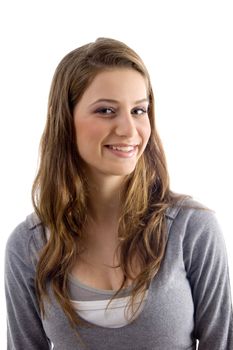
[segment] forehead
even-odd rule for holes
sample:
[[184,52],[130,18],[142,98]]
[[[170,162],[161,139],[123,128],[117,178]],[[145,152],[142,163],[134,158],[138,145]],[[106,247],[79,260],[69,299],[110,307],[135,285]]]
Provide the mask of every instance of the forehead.
[[128,99],[134,101],[140,100],[148,97],[147,86],[146,80],[141,73],[133,69],[125,68],[118,68],[120,69],[105,70],[98,73],[92,81],[84,93],[81,100],[87,101],[88,100],[92,100],[100,98],[106,98],[120,100],[124,99]]

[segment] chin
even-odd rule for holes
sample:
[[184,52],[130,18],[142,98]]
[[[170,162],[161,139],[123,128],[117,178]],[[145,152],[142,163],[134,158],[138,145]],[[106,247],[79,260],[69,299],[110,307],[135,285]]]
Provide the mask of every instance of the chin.
[[125,177],[132,174],[134,172],[136,165],[136,163],[126,166],[127,165],[122,166],[115,164],[113,166],[113,164],[106,166],[102,167],[98,166],[93,167],[89,167],[89,173],[93,175],[91,176],[104,176],[104,177],[108,176]]
[[115,169],[117,170],[112,169],[112,171],[108,171],[109,176],[110,175],[121,176],[127,176],[133,173],[135,169],[135,167],[131,167],[133,168],[123,169]]

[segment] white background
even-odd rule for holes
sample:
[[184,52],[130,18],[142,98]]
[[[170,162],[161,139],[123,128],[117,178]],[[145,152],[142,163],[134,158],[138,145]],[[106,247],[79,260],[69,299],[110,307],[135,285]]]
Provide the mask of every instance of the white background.
[[212,1],[203,0],[119,1],[83,1],[16,1],[9,0],[0,2],[0,33],[1,37],[0,92],[1,99],[0,108],[0,150],[1,172],[0,188],[1,198],[0,204],[1,226],[0,263],[1,284],[0,289],[0,335],[1,349],[6,349],[6,331],[3,277],[5,243],[10,233],[32,210],[30,195],[31,186],[36,172],[38,156],[38,145],[45,121],[48,93],[53,73],[61,58],[72,49],[103,36],[115,38],[125,42],[139,53],[150,71],[155,93],[157,125],[166,151],[171,180],[172,189],[178,192],[187,193],[215,210],[222,226],[228,252],[231,281],[233,280],[233,248],[232,229],[233,169],[232,165],[233,135],[232,121],[233,111],[233,2],[224,0]]

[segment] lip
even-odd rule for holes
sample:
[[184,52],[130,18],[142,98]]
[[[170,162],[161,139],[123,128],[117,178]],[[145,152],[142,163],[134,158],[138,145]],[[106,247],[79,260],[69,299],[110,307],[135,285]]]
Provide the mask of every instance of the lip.
[[[122,144],[113,144],[105,145],[105,147],[108,151],[109,152],[113,155],[119,158],[131,158],[135,156],[137,154],[138,150],[138,145],[136,144],[124,144],[120,143]],[[113,148],[111,147],[128,148],[128,147],[133,149],[130,150],[122,150]]]
[[137,144],[133,144],[119,143],[113,143],[115,144],[110,144],[104,145],[108,147],[108,146],[121,147],[136,147],[139,145]]

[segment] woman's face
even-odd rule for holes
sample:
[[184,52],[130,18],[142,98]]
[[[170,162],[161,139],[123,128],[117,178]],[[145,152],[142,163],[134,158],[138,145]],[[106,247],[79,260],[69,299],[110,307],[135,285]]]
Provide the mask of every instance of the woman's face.
[[146,82],[143,76],[135,70],[124,68],[101,71],[91,83],[74,109],[74,119],[78,152],[85,163],[88,171],[93,176],[105,175],[112,176],[119,176],[123,177],[131,173],[135,168],[137,161],[144,151],[151,133],[150,123],[148,115],[148,98]]

